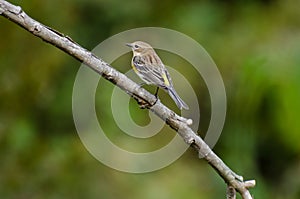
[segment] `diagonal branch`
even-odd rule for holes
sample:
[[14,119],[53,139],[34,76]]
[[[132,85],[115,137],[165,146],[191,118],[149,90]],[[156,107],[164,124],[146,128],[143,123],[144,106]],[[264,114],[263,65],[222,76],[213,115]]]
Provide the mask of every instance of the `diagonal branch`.
[[159,100],[156,103],[156,97],[148,92],[123,74],[117,71],[104,61],[79,45],[70,38],[55,30],[42,24],[28,16],[22,9],[21,7],[13,5],[6,1],[0,0],[0,14],[17,24],[34,35],[40,38],[44,41],[60,49],[81,62],[85,63],[89,67],[109,81],[118,86],[136,100],[140,104],[142,108],[146,108],[150,110],[163,120],[172,128],[178,132],[185,142],[195,148],[199,154],[199,158],[203,158],[215,169],[228,185],[231,189],[233,188],[241,194],[243,199],[253,199],[248,189],[255,186],[255,180],[243,181],[243,177],[236,174],[212,151],[209,147],[189,126],[192,120],[181,117],[162,104]]

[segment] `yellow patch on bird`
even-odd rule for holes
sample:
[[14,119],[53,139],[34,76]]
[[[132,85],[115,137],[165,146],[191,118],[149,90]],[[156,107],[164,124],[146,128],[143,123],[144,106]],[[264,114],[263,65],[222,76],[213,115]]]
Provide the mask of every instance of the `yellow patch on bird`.
[[162,76],[164,80],[164,82],[166,86],[170,86],[169,80],[168,79],[166,75],[167,74],[162,74]]
[[134,64],[132,64],[132,67],[135,73],[139,73],[138,72]]

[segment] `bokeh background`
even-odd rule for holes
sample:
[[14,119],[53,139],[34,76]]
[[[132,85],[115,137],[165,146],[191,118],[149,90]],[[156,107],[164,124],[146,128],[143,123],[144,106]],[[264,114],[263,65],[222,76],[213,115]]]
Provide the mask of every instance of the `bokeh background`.
[[[115,34],[128,29],[149,26],[165,27],[176,30],[188,35],[200,43],[208,52],[216,63],[224,80],[228,101],[227,117],[223,132],[214,150],[234,171],[248,179],[256,179],[257,185],[251,192],[255,198],[282,198],[289,199],[300,198],[300,116],[300,0],[252,0],[170,1],[157,1],[81,0],[47,0],[17,1],[10,2],[20,5],[31,16],[37,20],[64,33],[86,48],[93,49],[98,43]],[[197,155],[191,148],[176,162],[162,170],[145,174],[130,174],[117,171],[103,165],[91,156],[80,141],[75,129],[72,116],[72,92],[74,80],[80,63],[61,51],[28,33],[5,18],[0,18],[0,198],[116,198],[145,199],[188,198],[192,199],[225,198],[226,187],[223,181],[205,161],[197,159]],[[109,111],[104,108],[109,105],[112,85],[106,82],[99,90],[97,101],[98,118],[105,124],[111,138],[127,147],[127,139],[132,139],[121,135],[122,131],[116,127]],[[200,76],[191,82],[198,96],[201,110],[200,134],[207,129],[210,116],[210,103],[206,87]],[[146,110],[142,110],[132,101],[130,108],[133,119],[139,124],[145,125],[150,121]],[[154,149],[159,147],[174,133],[166,127],[162,132],[166,139],[159,137],[146,144]],[[122,57],[112,65],[122,72],[129,70],[130,53]],[[170,64],[187,76],[193,76],[193,71],[183,70],[184,61],[171,59]],[[167,95],[161,92],[161,98],[173,109],[177,109]],[[161,52],[162,60],[169,55],[165,52]]]

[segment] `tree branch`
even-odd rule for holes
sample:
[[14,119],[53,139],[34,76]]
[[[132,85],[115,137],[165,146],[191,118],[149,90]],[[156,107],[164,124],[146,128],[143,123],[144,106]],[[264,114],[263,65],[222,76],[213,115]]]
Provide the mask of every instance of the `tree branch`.
[[[247,181],[244,182],[242,177],[234,173],[209,147],[189,126],[193,122],[189,119],[186,119],[178,115],[162,104],[159,100],[155,103],[156,97],[148,92],[123,74],[113,68],[101,59],[97,57],[92,53],[79,45],[70,38],[55,30],[42,24],[28,16],[21,8],[21,7],[13,5],[6,1],[0,0],[0,14],[17,24],[34,35],[55,46],[78,60],[82,62],[109,81],[121,88],[138,102],[142,108],[146,108],[150,110],[166,122],[171,128],[175,129],[187,144],[195,148],[199,154],[199,158],[203,158],[215,169],[228,185],[229,188],[237,191],[241,194],[243,199],[253,199],[248,189],[255,186],[255,180]],[[231,190],[229,194],[235,193]]]

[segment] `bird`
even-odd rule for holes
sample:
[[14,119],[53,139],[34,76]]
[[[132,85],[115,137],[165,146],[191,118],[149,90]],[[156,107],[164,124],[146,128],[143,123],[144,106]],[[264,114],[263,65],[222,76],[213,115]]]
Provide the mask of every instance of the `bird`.
[[168,93],[175,103],[180,110],[184,109],[188,110],[189,108],[187,104],[181,99],[175,90],[172,82],[171,77],[167,69],[163,63],[160,58],[150,44],[142,41],[136,41],[131,43],[126,43],[126,45],[132,49],[133,55],[131,62],[133,70],[145,83],[149,85],[153,85],[157,86],[157,89],[155,95],[157,98],[157,93],[159,88],[161,88]]

